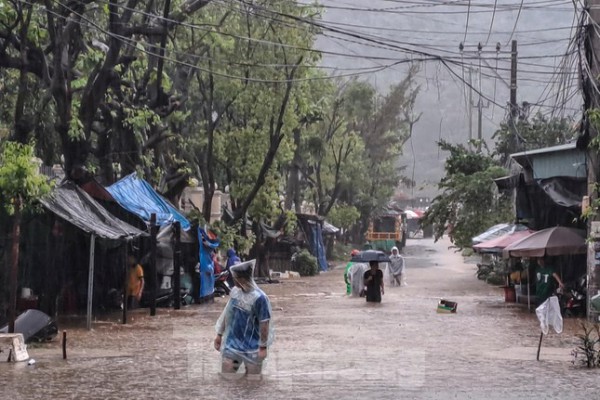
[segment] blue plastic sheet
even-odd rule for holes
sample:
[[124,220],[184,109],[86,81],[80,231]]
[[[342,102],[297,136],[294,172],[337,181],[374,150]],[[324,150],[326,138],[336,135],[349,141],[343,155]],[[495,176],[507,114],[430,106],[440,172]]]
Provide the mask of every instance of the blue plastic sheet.
[[318,260],[319,265],[322,271],[328,271],[328,266],[326,258],[326,250],[323,239],[322,230],[322,226],[319,224],[315,224],[313,228],[314,232],[315,247],[317,251],[317,255],[316,256]]
[[214,285],[215,281],[214,276],[214,266],[212,257],[213,253],[218,247],[220,243],[220,239],[210,239],[204,229],[198,227],[198,236],[200,245],[199,250],[200,276],[200,290],[199,297],[202,298],[212,295],[214,292]]
[[154,190],[149,183],[142,179],[140,179],[134,174],[130,174],[112,185],[106,188],[113,197],[121,206],[149,223],[151,214],[156,214],[157,222],[159,226],[169,225],[176,221],[180,222],[182,230],[188,231],[191,226],[190,222],[174,207]]

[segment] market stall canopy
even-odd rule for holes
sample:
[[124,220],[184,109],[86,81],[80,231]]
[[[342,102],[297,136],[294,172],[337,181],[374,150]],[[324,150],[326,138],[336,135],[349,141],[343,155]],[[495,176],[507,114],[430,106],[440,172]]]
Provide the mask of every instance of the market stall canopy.
[[407,216],[407,219],[417,219],[422,218],[423,214],[420,212],[416,210],[406,210],[405,212]]
[[182,230],[186,231],[191,228],[190,222],[172,205],[152,188],[150,184],[144,180],[138,178],[134,173],[127,176],[110,186],[106,188],[116,201],[124,208],[143,219],[146,223],[150,223],[151,214],[156,214],[157,224],[162,226],[171,224],[176,221],[180,222]]
[[503,251],[503,255],[507,257],[511,256],[516,257],[535,257],[552,256],[576,254],[584,254],[587,252],[586,237],[586,232],[583,230],[565,227],[554,227],[535,232],[528,236],[506,247]]
[[526,230],[529,228],[525,225],[519,224],[512,224],[504,223],[502,224],[498,224],[493,226],[484,232],[472,238],[473,245],[497,238],[511,232]]
[[115,240],[128,240],[140,236],[146,236],[146,233],[118,219],[112,215],[98,203],[89,195],[72,182],[67,181],[56,187],[48,196],[40,200],[44,207],[66,221],[86,232],[95,235],[100,238]]
[[491,240],[486,241],[473,246],[473,249],[479,252],[484,253],[500,253],[503,249],[511,244],[524,238],[535,232],[532,230],[526,229],[528,230],[515,231],[496,238]]

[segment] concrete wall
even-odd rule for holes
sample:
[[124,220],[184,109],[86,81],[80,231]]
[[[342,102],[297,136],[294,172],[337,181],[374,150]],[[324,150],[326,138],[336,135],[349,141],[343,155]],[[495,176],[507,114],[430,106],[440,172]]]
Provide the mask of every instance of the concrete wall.
[[[194,206],[202,210],[204,199],[204,192],[202,187],[187,187],[182,194],[180,202],[180,208],[186,212],[191,211],[194,207]],[[218,189],[214,194],[211,206],[211,214],[210,223],[221,219],[222,215],[222,206],[228,202],[228,195],[221,192]]]

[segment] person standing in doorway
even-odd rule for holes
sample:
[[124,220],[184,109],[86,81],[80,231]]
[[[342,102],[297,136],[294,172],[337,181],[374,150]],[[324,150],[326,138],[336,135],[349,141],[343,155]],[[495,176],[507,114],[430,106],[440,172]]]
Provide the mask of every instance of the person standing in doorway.
[[379,268],[378,261],[369,261],[370,269],[365,272],[363,277],[366,288],[366,301],[380,303],[384,292],[384,287],[383,272]]
[[142,266],[138,262],[134,255],[129,255],[128,258],[129,272],[127,292],[127,305],[128,309],[133,309],[139,307],[139,303],[141,299],[144,287],[144,272]]

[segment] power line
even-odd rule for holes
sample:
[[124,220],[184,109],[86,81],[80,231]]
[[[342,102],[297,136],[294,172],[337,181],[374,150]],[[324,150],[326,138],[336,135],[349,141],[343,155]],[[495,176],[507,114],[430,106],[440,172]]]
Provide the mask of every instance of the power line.
[[518,11],[514,26],[513,25],[513,30],[506,44],[508,46],[509,43],[511,43],[512,38],[514,34],[523,8],[524,0],[521,0],[520,6]]
[[494,22],[495,14],[496,16],[497,2],[499,0],[495,0],[494,3],[494,11],[492,15],[490,26],[487,38],[486,39],[485,45],[487,45],[489,41],[491,34]]

